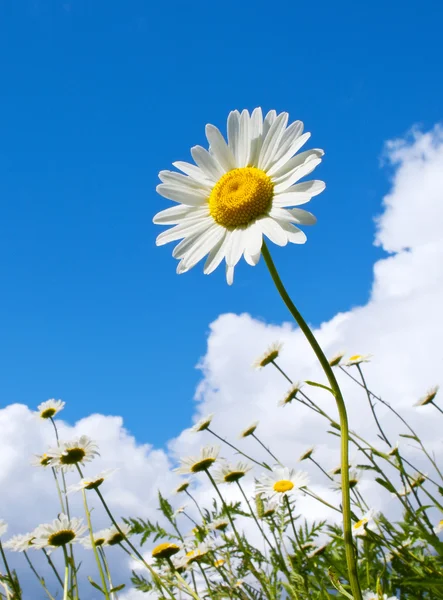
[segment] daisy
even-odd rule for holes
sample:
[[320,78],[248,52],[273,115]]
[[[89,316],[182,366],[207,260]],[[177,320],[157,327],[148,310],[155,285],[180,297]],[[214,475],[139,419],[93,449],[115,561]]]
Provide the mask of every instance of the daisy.
[[265,500],[263,504],[263,512],[262,517],[268,517],[274,515],[274,514],[277,510],[279,506],[279,502],[278,498],[276,498],[269,500]]
[[363,596],[363,600],[398,600],[396,596],[392,596],[388,598],[387,594],[384,594],[380,595],[374,592],[368,590],[368,591],[364,592]]
[[209,526],[210,529],[216,531],[224,531],[229,525],[229,520],[221,518],[217,519],[215,519]]
[[206,135],[209,145],[209,151],[199,146],[192,147],[191,154],[197,166],[184,162],[175,162],[174,166],[185,174],[162,170],[158,176],[162,182],[157,188],[157,193],[179,204],[158,213],[154,218],[155,224],[176,226],[158,235],[156,244],[161,245],[181,239],[172,254],[180,261],[176,272],[183,273],[190,269],[209,253],[204,268],[205,275],[213,272],[225,258],[227,283],[233,283],[234,268],[242,256],[252,267],[259,262],[264,234],[276,245],[284,246],[289,242],[303,244],[307,237],[296,225],[311,225],[317,221],[312,214],[298,208],[288,208],[303,204],[324,190],[325,184],[320,181],[297,182],[312,172],[320,162],[324,152],[318,148],[294,156],[309,138],[309,133],[303,134],[303,122],[297,121],[287,127],[289,114],[270,111],[263,120],[261,108],[257,108],[250,114],[247,110],[230,112],[227,123],[228,144],[214,125],[206,125]]
[[214,415],[212,413],[207,416],[203,418],[200,419],[191,429],[192,432],[200,432],[206,430],[209,426],[210,425]]
[[351,356],[345,364],[345,366],[349,366],[356,365],[360,364],[364,362],[370,362],[370,359],[372,355],[369,354],[365,355],[361,355],[358,354]]
[[219,465],[218,471],[214,475],[214,480],[218,483],[230,483],[239,481],[242,478],[252,469],[252,466],[242,462],[238,462],[237,464],[230,464],[225,461]]
[[[360,480],[361,476],[361,472],[354,469],[349,470],[349,488],[352,489],[357,486]],[[333,485],[334,489],[338,491],[342,489],[342,483],[341,468],[337,478]]]
[[316,556],[319,556],[324,553],[327,548],[329,544],[326,544],[322,546],[316,548],[307,555],[307,558],[312,558]]
[[119,544],[127,537],[130,531],[130,526],[124,523],[118,524],[118,529],[114,524],[106,530],[106,544],[111,546]]
[[99,454],[97,449],[98,447],[96,443],[92,441],[89,437],[84,435],[77,439],[67,442],[62,442],[59,447],[48,450],[47,454],[51,457],[51,465],[59,468],[65,471],[72,469],[75,469],[76,465],[83,464],[90,461]]
[[173,493],[176,494],[178,494],[186,491],[190,485],[190,481],[188,480],[184,480],[183,482],[178,485],[175,489]]
[[439,386],[434,386],[433,388],[429,389],[426,395],[413,405],[416,406],[423,406],[433,402],[439,390]]
[[264,496],[269,499],[277,499],[282,500],[285,496],[293,493],[302,488],[307,486],[309,479],[307,473],[284,467],[273,467],[271,475],[264,473],[256,485],[256,492]]
[[52,457],[45,453],[41,455],[35,455],[34,459],[32,459],[31,463],[33,466],[42,467],[46,467],[51,466]]
[[302,454],[299,459],[299,462],[309,459],[312,455],[315,449],[315,447],[311,447]]
[[301,383],[299,382],[292,385],[284,397],[279,401],[277,405],[281,407],[283,407],[289,404],[295,399],[298,392],[300,391],[301,387]]
[[169,558],[174,555],[180,551],[180,547],[176,544],[170,542],[166,542],[158,545],[152,550],[152,558]]
[[187,474],[191,474],[208,470],[216,460],[218,456],[220,449],[218,446],[206,446],[200,450],[200,456],[195,457],[187,457],[180,459],[182,464],[179,468],[175,469],[176,473]]
[[374,523],[374,519],[376,515],[376,511],[374,509],[370,509],[360,520],[353,524],[352,529],[353,535],[358,536],[366,536],[366,529],[372,529]]
[[68,487],[67,492],[68,494],[77,492],[83,489],[88,490],[96,489],[110,476],[117,470],[115,469],[108,469],[98,474],[94,477],[90,478],[82,478],[79,482]]
[[241,438],[245,438],[249,436],[253,435],[258,426],[259,422],[260,421],[255,421],[248,427],[242,431],[239,437]]
[[[109,534],[109,529],[104,529],[93,533],[93,535],[95,546],[99,546],[106,545],[107,538]],[[92,549],[92,544],[90,536],[88,536],[81,539],[80,542],[84,547],[88,549]]]
[[443,520],[440,520],[437,525],[433,529],[436,534],[441,533],[439,532],[443,531]]
[[38,409],[36,414],[43,419],[49,419],[53,417],[63,409],[66,403],[60,400],[50,399],[38,405],[37,409]]
[[194,547],[190,550],[186,552],[186,557],[188,565],[193,562],[198,562],[205,557],[208,553],[212,551],[212,546],[207,542],[201,542]]
[[69,519],[67,515],[61,513],[58,518],[51,523],[38,526],[34,533],[35,537],[33,544],[36,549],[49,548],[51,551],[60,546],[65,546],[70,543],[78,542],[80,537],[87,529],[82,523],[82,519],[74,518]]
[[8,526],[6,522],[2,519],[0,519],[0,537],[6,533],[8,528]]
[[35,532],[25,534],[21,535],[16,535],[11,538],[4,543],[4,547],[12,551],[19,552],[23,552],[28,550],[34,547],[33,542],[35,538]]
[[283,345],[279,342],[274,342],[266,351],[263,355],[262,355],[255,361],[254,361],[253,365],[256,369],[260,369],[275,361],[278,357]]
[[329,365],[332,367],[339,365],[344,356],[345,353],[343,352],[337,352],[329,361]]
[[176,509],[173,514],[173,518],[176,518],[186,510],[187,505],[183,505]]

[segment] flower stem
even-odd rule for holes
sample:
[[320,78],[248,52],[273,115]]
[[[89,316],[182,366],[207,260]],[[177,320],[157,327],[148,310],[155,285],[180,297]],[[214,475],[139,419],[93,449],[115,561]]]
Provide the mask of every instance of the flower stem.
[[65,562],[65,570],[64,583],[64,587],[63,600],[68,600],[69,577],[69,560],[67,551],[65,545],[63,545],[63,550]]
[[54,598],[50,593],[46,587],[45,585],[44,578],[39,576],[39,575],[31,561],[26,551],[24,551],[24,555],[26,560],[27,561],[29,566],[42,586],[44,590],[48,596],[50,600],[54,600]]
[[339,414],[341,430],[341,456],[342,490],[343,524],[346,559],[351,589],[355,600],[362,600],[362,595],[358,579],[355,552],[352,535],[351,510],[349,480],[349,429],[346,408],[340,388],[332,369],[326,357],[312,332],[288,294],[281,280],[265,242],[263,240],[262,254],[274,283],[283,301],[307,339],[318,359],[328,380],[336,401]]
[[265,465],[246,454],[225,439],[220,436],[208,427],[206,430],[217,438],[224,443],[249,460],[260,466],[265,468]]
[[253,433],[251,435],[265,450],[281,467],[282,465],[282,464],[275,455],[271,452],[269,448],[267,448],[265,444]]

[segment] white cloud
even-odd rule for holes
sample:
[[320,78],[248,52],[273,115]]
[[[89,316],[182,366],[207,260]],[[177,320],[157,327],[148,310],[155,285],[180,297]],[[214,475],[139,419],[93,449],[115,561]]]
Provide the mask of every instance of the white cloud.
[[[440,232],[443,214],[443,128],[438,126],[428,133],[413,132],[404,140],[387,143],[385,156],[392,169],[392,189],[383,201],[383,213],[377,221],[376,243],[392,254],[374,265],[374,280],[368,304],[335,316],[315,333],[328,356],[345,348],[349,353],[372,353],[375,359],[364,367],[370,386],[404,415],[421,434],[433,451],[441,451],[441,417],[432,406],[415,409],[411,406],[431,386],[441,381],[443,322],[440,315],[443,304],[443,237]],[[318,461],[328,469],[339,463],[338,439],[326,433],[327,422],[298,404],[278,409],[276,405],[289,386],[270,365],[258,373],[251,368],[252,361],[275,340],[285,342],[280,364],[295,379],[324,381],[311,350],[301,333],[289,322],[278,326],[266,324],[247,315],[224,314],[211,324],[207,354],[202,361],[203,378],[197,394],[198,402],[195,419],[214,411],[213,429],[259,459],[267,459],[265,452],[253,439],[236,440],[240,431],[254,420],[260,421],[257,434],[287,466],[296,466],[299,455],[311,445],[316,445]],[[201,445],[214,439],[207,432],[196,434],[186,431],[168,444],[168,453],[140,444],[124,430],[121,418],[92,415],[71,426],[61,423],[61,435],[65,438],[85,433],[98,441],[102,457],[87,468],[91,474],[108,467],[120,468],[106,485],[106,496],[115,514],[157,517],[156,495],[159,488],[167,494],[175,486],[176,476],[170,472],[171,459],[197,452]],[[53,442],[49,424],[37,423],[26,406],[12,405],[0,410],[0,488],[7,491],[7,502],[2,501],[2,517],[9,521],[12,532],[27,531],[40,522],[53,519],[57,506],[49,474],[29,467],[29,457]],[[348,407],[351,427],[375,442],[375,431],[364,394],[341,373],[339,377]],[[377,413],[392,443],[406,430],[384,406],[377,406]],[[337,498],[325,476],[304,462],[302,468],[310,471],[314,489],[332,503]],[[393,502],[367,482],[363,488],[373,505],[391,511]],[[306,390],[332,417],[337,418],[333,400],[322,390],[310,388]],[[298,506],[304,515],[314,517],[332,516],[329,510],[303,498]],[[126,566],[116,548],[111,550],[117,583],[124,579]],[[98,506],[92,514],[97,527],[108,525],[105,516]],[[196,487],[195,496],[203,503],[208,497],[208,487],[205,483]],[[128,590],[124,599],[131,600],[140,596]],[[76,498],[74,509],[81,511],[80,498]],[[351,457],[361,460],[353,449]],[[252,482],[247,488],[252,494]],[[13,559],[18,565],[20,556]],[[421,459],[413,458],[421,466]]]

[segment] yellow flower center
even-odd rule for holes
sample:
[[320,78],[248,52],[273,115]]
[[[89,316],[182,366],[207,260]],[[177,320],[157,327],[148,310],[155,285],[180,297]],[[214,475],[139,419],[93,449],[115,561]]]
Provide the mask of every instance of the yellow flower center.
[[49,465],[51,461],[51,456],[50,458],[47,454],[43,454],[40,458],[40,465],[43,466],[47,466]]
[[191,471],[195,473],[200,472],[206,470],[214,463],[216,459],[212,457],[211,457],[204,459],[193,464],[191,468]]
[[180,549],[179,546],[173,543],[162,543],[155,547],[152,551],[152,556],[155,558],[168,558],[179,552]]
[[61,530],[49,536],[48,541],[49,545],[58,547],[63,546],[67,544],[72,541],[75,537],[75,533],[71,530]]
[[280,480],[276,482],[275,482],[273,486],[274,491],[278,492],[279,493],[283,493],[291,490],[294,488],[294,484],[291,481],[287,480]]
[[85,484],[85,489],[90,490],[98,488],[103,482],[104,480],[104,478],[99,478],[93,481],[92,481],[86,485]]
[[242,478],[245,474],[245,472],[243,471],[232,471],[224,475],[224,481],[228,483],[233,482],[235,482]]
[[108,540],[108,545],[116,545],[122,542],[125,538],[126,537],[119,532],[117,532],[111,536]]
[[269,176],[263,171],[254,167],[245,167],[231,170],[221,177],[213,188],[209,198],[209,204],[210,214],[217,223],[229,229],[247,225],[258,217],[267,213],[271,206],[274,186]]
[[355,528],[353,529],[358,529],[364,525],[368,522],[368,519],[366,518],[364,518],[355,523],[353,527]]
[[40,417],[44,419],[47,419],[53,417],[56,413],[57,412],[55,408],[48,408],[41,412]]
[[351,356],[349,360],[352,361],[357,361],[361,359],[362,358],[361,355],[355,355]]
[[60,462],[65,465],[72,465],[82,461],[86,454],[85,450],[82,448],[76,447],[78,448],[71,448],[67,450],[62,454],[60,458]]

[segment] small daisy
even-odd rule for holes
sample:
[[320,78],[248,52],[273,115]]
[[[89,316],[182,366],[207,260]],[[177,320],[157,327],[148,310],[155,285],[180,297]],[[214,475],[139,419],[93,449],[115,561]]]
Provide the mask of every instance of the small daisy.
[[390,449],[387,453],[389,456],[395,456],[399,454],[399,442],[397,441],[395,445],[392,447]]
[[319,556],[323,554],[327,548],[329,544],[326,544],[322,546],[316,548],[307,555],[308,558],[312,558],[316,556]]
[[119,529],[114,525],[108,528],[106,536],[106,544],[111,546],[119,544],[127,537],[130,531],[130,526],[124,523],[117,524]]
[[217,519],[215,519],[209,526],[210,529],[216,531],[222,531],[226,530],[229,525],[229,520],[221,518]]
[[227,461],[220,463],[218,470],[214,475],[214,480],[218,483],[230,483],[239,481],[242,478],[252,469],[252,466],[242,462],[238,462],[237,464],[229,464]]
[[224,559],[217,559],[213,564],[213,566],[217,569],[221,568],[226,562]]
[[351,356],[345,364],[345,366],[349,366],[356,365],[360,364],[364,362],[370,362],[370,360],[372,356],[371,354],[363,355],[356,354],[356,355]]
[[358,536],[366,536],[366,529],[372,529],[374,524],[374,520],[376,515],[376,511],[374,509],[370,509],[360,520],[353,524],[352,529],[353,535]]
[[425,482],[427,478],[427,474],[416,473],[410,484],[411,488],[415,488],[420,486]]
[[298,460],[300,462],[308,459],[311,458],[312,454],[314,453],[315,447],[311,447],[302,454]]
[[343,352],[337,352],[329,361],[329,365],[332,367],[338,366],[343,358],[345,353]]
[[11,538],[4,543],[4,547],[12,551],[19,552],[23,552],[28,550],[34,547],[33,542],[35,538],[35,532],[25,534],[21,535],[16,535]]
[[275,361],[278,357],[283,345],[278,342],[274,342],[266,351],[263,355],[258,358],[253,364],[254,368],[260,369]]
[[[352,489],[357,486],[361,478],[361,472],[358,471],[352,468],[349,472],[349,488]],[[338,491],[342,489],[342,480],[341,471],[340,469],[340,473],[337,478],[333,485],[334,489]]]
[[200,450],[200,456],[188,457],[181,459],[181,466],[174,470],[178,473],[183,474],[191,474],[208,470],[217,459],[220,449],[218,446],[206,446]]
[[68,487],[67,492],[68,494],[77,492],[83,489],[87,490],[91,490],[96,489],[109,477],[117,470],[115,469],[108,469],[98,474],[94,477],[90,478],[82,478],[79,482]]
[[282,399],[278,402],[278,406],[283,407],[291,403],[296,397],[301,388],[301,383],[299,382],[294,384],[293,384]]
[[[109,534],[109,529],[104,529],[93,533],[93,535],[95,546],[99,546],[106,545],[107,538]],[[91,539],[89,535],[80,540],[80,542],[84,547],[88,549],[92,549],[92,544]]]
[[193,562],[198,562],[205,557],[208,553],[212,551],[212,546],[207,542],[202,542],[190,550],[186,552],[187,563],[189,564]]
[[262,517],[269,517],[275,514],[275,513],[278,509],[280,504],[278,499],[275,498],[270,500],[265,500],[263,504],[263,512]]
[[173,517],[176,518],[181,514],[184,513],[185,509],[186,509],[186,505],[184,505],[176,509],[174,513],[173,512]]
[[436,534],[441,533],[439,532],[443,531],[443,520],[440,520],[436,526],[433,529]]
[[163,170],[158,175],[162,182],[157,188],[157,193],[179,204],[158,213],[154,218],[154,223],[162,225],[176,225],[158,235],[156,243],[160,245],[182,239],[172,253],[179,261],[177,273],[187,272],[209,253],[204,268],[205,275],[213,272],[225,258],[226,264],[226,277],[229,285],[233,282],[234,268],[243,255],[247,263],[253,266],[259,262],[264,235],[277,245],[284,246],[289,242],[299,244],[306,242],[306,236],[296,225],[312,225],[317,221],[312,214],[297,207],[323,191],[326,185],[320,181],[298,182],[313,171],[321,161],[323,150],[315,149],[294,156],[310,137],[310,133],[303,134],[303,122],[297,121],[288,126],[288,114],[270,111],[263,120],[261,108],[256,108],[250,116],[248,110],[230,112],[227,123],[227,143],[217,128],[212,125],[206,125],[206,135],[209,145],[209,152],[200,146],[193,147],[190,151],[197,166],[184,162],[175,162],[174,166],[185,174]]
[[209,425],[210,425],[214,415],[212,413],[207,416],[203,418],[200,419],[191,429],[192,432],[200,432],[205,430],[208,429]]
[[368,591],[364,592],[363,596],[363,600],[398,600],[396,596],[392,596],[388,598],[387,594],[380,595],[374,592],[368,590]]
[[61,411],[65,407],[65,402],[60,400],[50,399],[38,405],[37,409],[38,409],[36,414],[43,419],[49,419],[53,417]]
[[416,406],[423,406],[433,402],[439,390],[439,386],[436,386],[428,390],[427,394],[418,401],[418,402],[413,405]]
[[65,471],[75,469],[76,465],[82,465],[86,462],[92,461],[94,457],[98,455],[97,444],[88,437],[84,435],[77,439],[67,442],[62,442],[59,447],[48,450],[47,454],[51,457],[51,465],[61,469]]
[[239,437],[241,438],[245,438],[250,436],[255,433],[256,430],[259,424],[259,421],[255,421],[248,427],[242,431]]
[[0,519],[0,537],[6,533],[8,528],[8,526],[6,522],[2,519]]
[[45,453],[41,455],[35,455],[34,459],[32,459],[31,463],[33,466],[42,467],[46,468],[47,467],[51,466],[52,457]]
[[67,515],[61,513],[58,518],[51,523],[38,526],[34,533],[35,537],[33,544],[36,549],[48,548],[51,551],[58,547],[65,546],[68,544],[78,542],[80,537],[88,528],[83,526],[82,519],[74,518],[69,519]]
[[178,553],[181,548],[177,544],[169,542],[165,542],[167,543],[162,543],[156,546],[152,551],[152,557],[158,559],[169,558]]
[[176,494],[178,494],[184,492],[188,489],[190,485],[190,481],[189,480],[185,480],[176,487],[173,493]]
[[264,473],[261,478],[256,484],[256,492],[264,496],[269,499],[277,499],[281,500],[285,496],[293,493],[302,488],[307,486],[309,479],[307,473],[284,467],[273,467],[271,475]]

